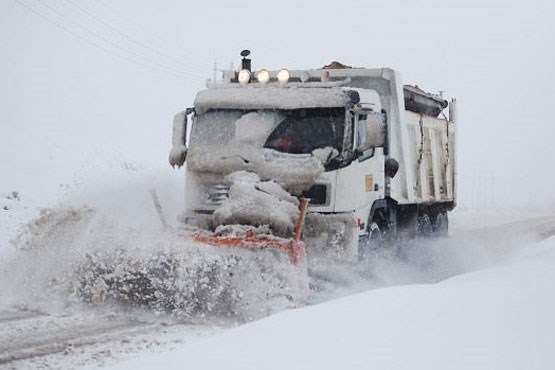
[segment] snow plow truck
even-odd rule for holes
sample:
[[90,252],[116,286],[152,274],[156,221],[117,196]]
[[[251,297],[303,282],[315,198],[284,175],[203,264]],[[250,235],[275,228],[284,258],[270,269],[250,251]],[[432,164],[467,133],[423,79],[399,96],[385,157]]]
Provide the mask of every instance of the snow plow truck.
[[389,68],[370,69],[348,67],[336,61],[320,69],[300,70],[252,70],[248,51],[244,50],[240,71],[224,72],[222,81],[207,83],[207,89],[198,92],[193,107],[174,116],[172,146],[169,158],[170,165],[180,167],[186,164],[185,211],[180,219],[187,225],[201,231],[195,238],[198,242],[227,248],[264,249],[287,255],[293,264],[302,264],[316,256],[354,262],[366,260],[372,250],[405,238],[445,236],[448,230],[448,212],[456,206],[456,100],[447,101],[440,95],[427,93],[416,86],[403,85],[399,73]]

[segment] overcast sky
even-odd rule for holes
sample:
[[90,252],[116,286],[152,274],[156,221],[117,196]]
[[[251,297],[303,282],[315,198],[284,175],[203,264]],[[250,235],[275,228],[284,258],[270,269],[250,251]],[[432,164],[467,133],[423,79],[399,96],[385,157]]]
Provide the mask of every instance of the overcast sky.
[[[434,92],[444,90],[459,101],[459,157],[461,199],[470,204],[477,201],[476,193],[484,186],[496,202],[510,198],[516,203],[541,202],[555,206],[554,146],[555,130],[553,121],[555,46],[555,4],[551,1],[441,1],[429,0],[395,1],[244,1],[229,3],[220,1],[58,0],[1,0],[0,5],[0,126],[2,145],[8,140],[8,133],[41,132],[46,140],[56,140],[57,135],[73,135],[118,148],[133,158],[166,164],[172,114],[192,105],[195,93],[211,75],[215,62],[220,69],[238,65],[240,50],[250,48],[254,68],[318,68],[333,60],[359,67],[390,67],[401,71],[404,81]],[[34,145],[31,139],[21,145]]]

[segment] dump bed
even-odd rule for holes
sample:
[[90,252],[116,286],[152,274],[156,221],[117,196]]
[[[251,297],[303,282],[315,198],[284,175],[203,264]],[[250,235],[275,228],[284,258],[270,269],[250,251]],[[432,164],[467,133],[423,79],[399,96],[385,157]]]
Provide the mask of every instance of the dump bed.
[[406,110],[403,117],[407,132],[408,156],[409,162],[405,164],[413,179],[413,192],[416,203],[454,202],[455,197],[454,180],[454,141],[455,137],[454,126],[446,117],[434,117],[420,113],[416,113]]

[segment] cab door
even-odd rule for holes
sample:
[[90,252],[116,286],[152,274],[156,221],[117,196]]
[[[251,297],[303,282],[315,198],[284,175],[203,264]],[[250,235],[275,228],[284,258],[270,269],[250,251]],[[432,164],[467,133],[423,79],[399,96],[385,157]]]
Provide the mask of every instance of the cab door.
[[385,191],[384,158],[384,149],[386,126],[384,117],[382,113],[364,109],[356,111],[349,112],[352,130],[352,146],[355,154],[352,162],[347,166],[338,170],[337,179],[335,212],[344,212],[369,210],[375,200],[384,198]]

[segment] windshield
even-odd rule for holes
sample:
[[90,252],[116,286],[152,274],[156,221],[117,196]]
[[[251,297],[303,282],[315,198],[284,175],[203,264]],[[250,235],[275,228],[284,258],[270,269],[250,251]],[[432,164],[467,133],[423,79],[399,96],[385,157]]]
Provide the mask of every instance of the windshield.
[[332,147],[341,152],[343,139],[343,130],[345,119],[344,109],[340,108],[320,108],[316,109],[302,109],[287,111],[284,113],[285,117],[271,133],[265,143],[264,147],[287,153],[299,154],[310,153],[314,150],[319,148]]
[[267,138],[270,133],[285,117],[277,112],[273,111],[259,111],[220,109],[218,110],[211,110],[203,114],[198,116],[192,130],[190,145],[192,149],[196,148],[221,147],[240,143],[247,144],[254,146],[262,147]]
[[287,185],[291,189],[303,190],[314,182],[326,168],[326,163],[342,152],[342,147],[345,117],[345,109],[340,108],[276,110],[253,110],[219,109],[210,110],[197,116],[193,123],[187,160],[187,171],[203,173],[209,176],[213,174],[228,174],[239,171],[248,171],[257,173],[261,178],[274,180]]
[[344,108],[312,108],[310,109],[282,110],[247,110],[225,109],[211,110],[197,117],[197,121],[193,128],[191,140],[191,149],[197,148],[220,147],[229,145],[242,144],[262,148],[262,147],[286,153],[299,154],[310,154],[314,149],[332,147],[341,152],[344,132],[345,112]]

